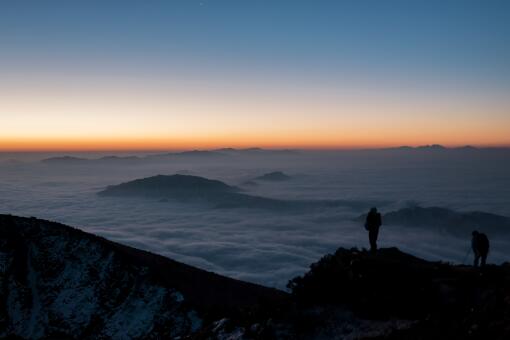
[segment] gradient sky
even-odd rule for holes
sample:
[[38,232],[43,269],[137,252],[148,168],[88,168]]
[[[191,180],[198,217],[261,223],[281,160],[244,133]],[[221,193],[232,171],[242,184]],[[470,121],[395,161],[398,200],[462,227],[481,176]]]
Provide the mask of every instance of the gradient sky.
[[236,146],[339,148],[429,144],[497,146],[510,145],[510,1],[410,1],[247,1],[195,0],[155,1],[23,1],[5,0],[0,6],[0,150],[143,149],[173,149]]

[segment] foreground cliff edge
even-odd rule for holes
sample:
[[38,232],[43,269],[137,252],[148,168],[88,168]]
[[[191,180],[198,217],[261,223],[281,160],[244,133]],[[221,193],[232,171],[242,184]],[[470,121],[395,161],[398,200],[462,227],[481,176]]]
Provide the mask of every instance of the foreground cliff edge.
[[289,339],[358,339],[362,338],[397,339],[510,339],[510,265],[488,266],[481,271],[471,267],[424,261],[393,248],[380,250],[376,255],[354,249],[339,249],[335,254],[327,255],[313,265],[308,273],[289,281],[290,294],[278,290],[228,278],[183,264],[164,257],[115,243],[64,225],[39,219],[0,215],[0,337],[23,338],[98,338]]

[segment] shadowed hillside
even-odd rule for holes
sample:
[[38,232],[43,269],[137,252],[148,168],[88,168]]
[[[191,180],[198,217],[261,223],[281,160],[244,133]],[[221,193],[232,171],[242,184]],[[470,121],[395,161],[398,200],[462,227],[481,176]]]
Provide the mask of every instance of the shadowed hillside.
[[0,336],[17,335],[24,338],[59,337],[88,338],[125,338],[154,336],[166,338],[192,334],[211,321],[227,317],[242,317],[247,309],[255,311],[258,305],[279,304],[287,295],[280,291],[228,278],[192,267],[157,255],[118,244],[64,225],[43,220],[0,215]]
[[444,263],[426,261],[401,252],[396,248],[382,249],[375,254],[355,249],[347,250],[340,247],[335,254],[326,256],[312,266],[309,272],[290,281],[288,285],[297,301],[308,308],[319,306],[345,306],[360,318],[374,320],[400,320],[403,327],[379,337],[393,339],[508,339],[510,335],[510,265],[496,266],[488,266],[480,270],[472,267],[464,266],[454,266]]

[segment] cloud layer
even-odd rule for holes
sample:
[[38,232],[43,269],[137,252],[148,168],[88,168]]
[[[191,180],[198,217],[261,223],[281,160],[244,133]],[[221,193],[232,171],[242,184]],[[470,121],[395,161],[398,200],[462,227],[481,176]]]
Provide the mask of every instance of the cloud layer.
[[[67,165],[36,162],[0,162],[0,212],[49,219],[72,225],[119,242],[158,253],[186,263],[233,277],[282,288],[290,278],[303,273],[310,264],[338,247],[367,247],[367,236],[362,224],[356,218],[377,202],[381,211],[386,212],[417,204],[425,206],[439,206],[461,211],[476,210],[510,216],[510,164],[504,157],[472,155],[445,157],[434,156],[420,157],[359,151],[334,153],[305,152],[274,156],[237,156],[232,160],[221,159],[193,160],[186,159],[130,164],[110,162],[106,164],[93,163]],[[243,187],[247,193],[259,196],[289,200],[337,200],[355,203],[338,206],[286,211],[259,209],[213,209],[199,204],[168,202],[144,198],[99,197],[95,194],[109,185],[154,175],[186,173],[224,181],[228,184]],[[380,236],[381,246],[397,246],[403,250],[429,259],[461,262],[465,260],[470,244],[470,230],[466,230],[465,237],[453,236],[425,226],[418,228],[408,225],[383,225]],[[510,238],[500,237],[493,239],[489,262],[502,262],[510,257]],[[244,188],[242,184],[270,171],[283,171],[291,176],[290,180],[278,182],[262,182]]]

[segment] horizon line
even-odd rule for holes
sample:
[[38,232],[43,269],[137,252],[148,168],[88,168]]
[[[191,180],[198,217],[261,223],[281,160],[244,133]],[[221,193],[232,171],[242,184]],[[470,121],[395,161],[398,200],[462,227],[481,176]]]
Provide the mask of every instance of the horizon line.
[[283,150],[308,151],[355,151],[374,150],[372,151],[383,150],[405,148],[417,149],[422,148],[432,148],[434,147],[448,149],[475,148],[473,149],[505,149],[510,148],[510,144],[472,144],[448,145],[435,143],[429,144],[415,144],[417,145],[408,144],[384,146],[348,146],[344,147],[334,146],[329,147],[327,146],[322,147],[306,146],[293,147],[287,146],[253,146],[243,147],[223,146],[208,148],[195,147],[185,148],[163,148],[143,149],[133,148],[111,149],[96,149],[92,148],[66,149],[10,149],[0,150],[0,154],[11,153],[125,153],[134,152],[139,153],[162,152],[175,152],[198,151],[219,151],[223,149],[244,150],[257,149],[273,151]]

